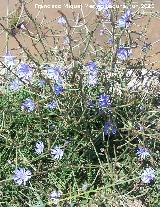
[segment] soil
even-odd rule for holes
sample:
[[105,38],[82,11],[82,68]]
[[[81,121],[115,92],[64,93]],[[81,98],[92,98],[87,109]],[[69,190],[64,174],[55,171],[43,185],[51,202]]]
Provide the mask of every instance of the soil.
[[[12,36],[8,36],[8,42],[7,40],[7,36],[5,31],[0,27],[1,31],[0,36],[1,47],[0,48],[0,56],[4,56],[7,46],[9,51],[10,49],[13,55],[20,57],[22,53],[21,44],[32,53],[35,58],[36,54],[38,59],[40,55],[37,51],[42,51],[46,50],[53,49],[58,46],[64,49],[66,46],[63,44],[66,33],[65,28],[57,23],[58,18],[63,14],[67,17],[68,21],[71,26],[75,25],[73,20],[79,17],[80,24],[82,25],[86,23],[86,26],[82,26],[71,31],[71,38],[75,40],[74,44],[74,54],[78,57],[80,52],[86,47],[86,43],[87,42],[83,43],[79,34],[79,29],[81,29],[81,32],[92,31],[95,27],[97,19],[95,8],[91,8],[94,6],[94,0],[81,0],[81,6],[77,0],[44,0],[44,4],[37,0],[28,1],[26,8],[34,19],[40,24],[38,30],[41,31],[46,38],[44,48],[43,46],[39,41],[34,47],[32,39],[28,37],[28,33],[23,29],[19,30],[18,28],[14,29],[12,27]],[[141,49],[145,42],[153,44],[151,48],[148,51],[146,55],[145,61],[149,68],[160,69],[160,31],[159,27],[160,23],[160,4],[159,0],[154,0],[149,3],[149,1],[144,1],[140,0],[131,4],[137,7],[132,11],[137,11],[138,9],[145,12],[145,15],[140,18],[141,19],[134,20],[130,29],[139,32],[143,31],[143,34],[140,39],[136,41],[138,45],[137,49],[133,49],[133,58],[141,58],[144,54]],[[7,13],[7,6],[8,10],[10,19],[14,19],[13,18],[18,10],[18,5],[19,0],[7,0],[9,1],[0,0],[0,17],[6,17]],[[91,42],[91,48],[94,49],[94,47],[99,46],[105,49],[107,48],[107,38],[110,38],[104,35],[100,36],[100,30],[103,27],[97,27],[94,37],[94,42]],[[33,38],[37,38],[36,34],[37,32],[35,25],[28,20],[28,17],[24,16],[24,12],[22,12],[22,15],[19,21],[21,24],[25,20],[26,26],[31,33]],[[121,4],[120,9],[123,14],[123,9],[122,5],[124,5],[123,1],[119,1],[115,5]],[[4,26],[8,25],[6,19],[0,21]],[[139,35],[133,34],[133,38],[138,38]],[[15,38],[19,40],[20,46],[15,39]],[[154,17],[150,18],[151,15],[154,15]],[[23,11],[20,8],[19,12]],[[49,29],[52,29],[53,34]],[[146,7],[143,10],[144,5]],[[146,8],[148,7],[154,7],[152,8]],[[43,37],[41,35],[41,40]],[[79,43],[80,45],[76,47]],[[11,22],[10,25],[11,28]]]

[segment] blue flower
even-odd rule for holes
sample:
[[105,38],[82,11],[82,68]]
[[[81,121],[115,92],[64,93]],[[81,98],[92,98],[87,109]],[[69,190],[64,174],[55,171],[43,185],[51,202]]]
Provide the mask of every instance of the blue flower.
[[87,64],[85,65],[90,69],[88,70],[95,71],[97,67],[96,62],[92,61],[91,61]]
[[69,45],[70,41],[70,38],[67,36],[66,36],[62,39],[64,40],[63,43],[65,45]]
[[106,122],[104,126],[104,134],[110,136],[112,134],[116,134],[117,130],[117,128],[110,122]]
[[110,107],[111,106],[110,95],[101,94],[99,98],[99,107],[101,108]]
[[97,105],[96,104],[94,100],[89,100],[87,103],[87,107],[92,108],[93,108]]
[[141,179],[142,181],[143,182],[147,184],[151,183],[155,178],[155,170],[150,167],[148,169],[147,167],[141,175]]
[[126,24],[129,23],[132,15],[132,13],[130,9],[129,8],[121,18],[120,16],[120,19],[118,21],[118,25],[120,28],[124,28],[128,25]]
[[39,85],[40,87],[44,87],[46,82],[45,80],[39,80]]
[[54,89],[55,93],[57,96],[60,95],[63,91],[63,86],[60,84],[54,84]]
[[90,73],[88,76],[87,83],[90,85],[88,86],[93,86],[97,85],[97,73],[96,72],[94,73]]
[[146,157],[150,156],[149,150],[143,147],[139,147],[136,153],[137,155],[141,160],[146,158]]
[[61,71],[60,67],[49,67],[47,68],[48,78],[49,78],[54,80],[58,82],[62,80],[61,75]]
[[54,149],[51,149],[51,154],[53,159],[57,159],[58,160],[62,159],[64,152],[64,150],[57,146],[55,146]]
[[30,171],[25,169],[26,168],[19,168],[15,170],[14,173],[15,173],[13,177],[14,182],[19,185],[23,184],[26,185],[26,183],[31,177],[31,172]]
[[112,0],[99,0],[97,4],[96,5],[96,9],[99,11],[103,11],[107,10],[107,9],[112,7]]
[[89,86],[93,86],[97,85],[98,79],[97,75],[97,71],[93,71],[95,72],[90,72],[88,73],[87,82]]
[[[111,12],[109,10],[105,10],[103,13],[104,16],[108,18],[109,19],[103,22],[105,23],[109,23],[111,19]],[[112,7],[111,5],[110,7]]]
[[118,26],[121,28],[125,28],[126,26],[126,20],[123,15],[118,21]]
[[131,18],[132,14],[132,13],[131,9],[127,9],[124,15],[124,17],[127,21]]
[[10,83],[10,87],[9,87],[11,91],[15,92],[19,90],[23,85],[23,84],[20,80],[16,79],[14,80]]
[[144,43],[144,44],[141,49],[144,53],[148,52],[151,48],[152,44],[151,46],[151,43]]
[[113,40],[114,39],[110,38],[107,43],[110,45],[113,45]]
[[54,204],[58,204],[59,200],[61,197],[63,193],[61,193],[63,192],[59,190],[57,191],[52,191],[50,195],[50,199],[53,200]]
[[144,132],[144,126],[140,124],[139,125],[139,130],[142,132]]
[[33,100],[28,98],[27,98],[25,102],[21,105],[21,109],[23,110],[27,110],[27,112],[32,112],[35,108],[35,104]]
[[37,154],[42,154],[44,149],[44,145],[42,141],[38,141],[36,144],[35,151]]
[[132,54],[132,50],[124,48],[119,48],[117,51],[117,56],[120,60],[124,60],[124,61],[128,59]]
[[63,25],[63,26],[67,23],[65,18],[62,16],[60,18],[59,16],[58,23],[62,25]]
[[3,55],[4,59],[4,62],[8,67],[13,66],[16,64],[15,60],[15,56],[12,56],[11,52],[10,51],[6,53],[4,57]]
[[20,25],[20,29],[24,30],[28,30],[27,29],[23,23]]
[[20,64],[17,68],[17,76],[23,80],[24,82],[29,81],[32,79],[33,71],[31,67],[27,64]]
[[52,102],[48,104],[48,109],[51,110],[57,108],[58,105],[56,101],[52,101]]
[[87,80],[88,85],[93,86],[95,86],[97,83],[97,79],[98,79],[97,75],[98,73],[96,63],[92,61],[91,61],[86,65],[88,69],[87,73],[88,71],[88,75]]

